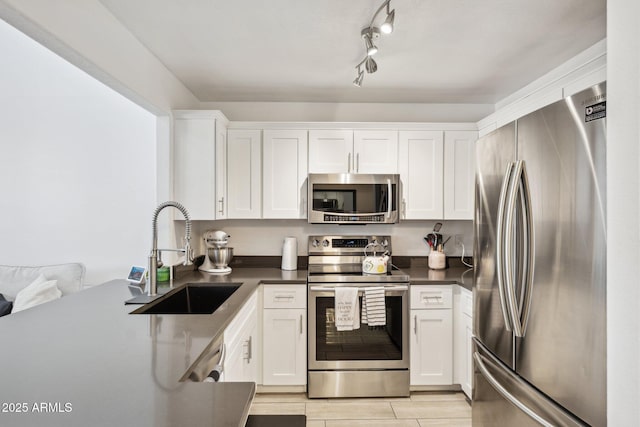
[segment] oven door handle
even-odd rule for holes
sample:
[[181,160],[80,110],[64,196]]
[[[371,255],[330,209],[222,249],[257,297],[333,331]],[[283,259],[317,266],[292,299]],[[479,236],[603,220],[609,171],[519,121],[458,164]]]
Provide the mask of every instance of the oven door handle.
[[[333,292],[337,288],[335,287],[310,286],[309,291],[322,292]],[[397,286],[384,286],[385,293],[387,291],[406,291],[410,288],[409,287],[405,285],[401,285]],[[360,291],[360,289],[364,290],[366,287],[362,287],[354,286],[359,288]]]

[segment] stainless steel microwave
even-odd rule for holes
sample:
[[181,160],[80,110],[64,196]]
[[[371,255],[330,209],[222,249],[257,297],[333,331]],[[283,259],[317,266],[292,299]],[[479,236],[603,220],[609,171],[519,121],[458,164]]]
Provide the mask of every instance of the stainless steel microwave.
[[397,223],[399,219],[400,179],[398,174],[308,174],[308,223],[327,223],[338,224]]

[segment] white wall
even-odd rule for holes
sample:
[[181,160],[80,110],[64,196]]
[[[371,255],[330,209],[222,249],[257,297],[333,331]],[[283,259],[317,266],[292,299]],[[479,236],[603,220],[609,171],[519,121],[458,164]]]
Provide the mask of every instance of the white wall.
[[150,248],[151,226],[150,216],[156,204],[156,120],[154,116],[89,76],[4,22],[0,21],[0,161],[0,179],[3,189],[0,199],[0,237],[0,264],[19,265],[35,265],[80,261],[87,266],[86,283],[95,284],[125,275],[132,263],[145,263]]
[[640,274],[640,15],[640,3],[636,0],[608,0],[608,32],[607,141],[607,216],[607,276],[608,426],[640,426]]
[[[401,256],[427,256],[430,250],[422,238],[431,232],[436,221],[405,221],[392,225],[345,225],[347,226],[310,224],[305,220],[225,220],[221,221],[193,221],[192,226],[192,242],[195,250],[199,255],[204,253],[202,234],[209,229],[222,230],[231,235],[229,245],[234,248],[234,255],[250,256],[261,255],[280,256],[284,237],[291,236],[298,238],[298,255],[307,255],[307,240],[309,235],[373,234],[392,235],[393,254]],[[473,221],[441,221],[443,225],[441,231],[445,238],[451,235],[462,235],[467,255],[471,254],[473,242]],[[456,245],[453,236],[445,246],[445,253],[450,256],[461,255],[461,247]],[[184,221],[176,221],[176,236],[184,236]]]

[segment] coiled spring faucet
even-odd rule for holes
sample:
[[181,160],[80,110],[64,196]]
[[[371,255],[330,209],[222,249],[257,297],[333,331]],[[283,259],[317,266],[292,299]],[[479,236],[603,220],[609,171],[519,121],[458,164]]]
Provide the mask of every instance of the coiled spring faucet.
[[[159,205],[154,212],[152,224],[152,247],[149,259],[149,296],[153,296],[157,295],[157,278],[158,256],[161,251],[171,250],[184,253],[184,265],[193,265],[193,252],[190,245],[191,231],[191,222],[189,214],[185,207],[180,203],[172,201],[168,201]],[[157,237],[158,233],[157,226],[157,219],[160,212],[165,208],[170,206],[177,208],[183,215],[185,219],[185,245],[183,249],[158,249],[157,244]]]

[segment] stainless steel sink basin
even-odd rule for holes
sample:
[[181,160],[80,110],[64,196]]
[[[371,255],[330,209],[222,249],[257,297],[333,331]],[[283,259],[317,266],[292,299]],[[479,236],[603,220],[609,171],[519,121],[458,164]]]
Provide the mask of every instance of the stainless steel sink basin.
[[172,291],[154,301],[135,310],[130,314],[211,314],[223,304],[241,285],[232,283],[226,284],[198,283],[188,283],[183,286]]

